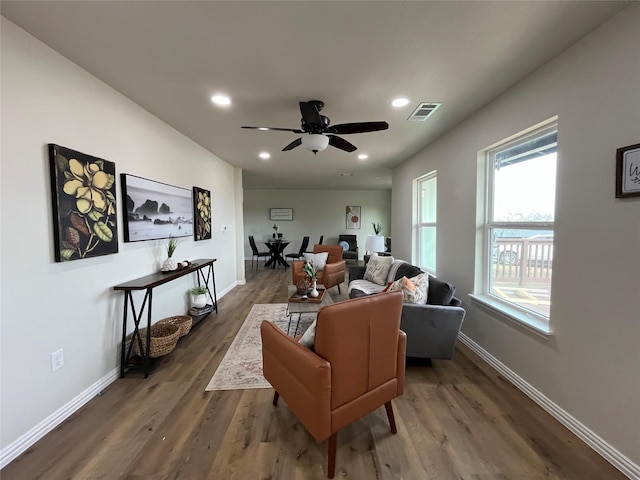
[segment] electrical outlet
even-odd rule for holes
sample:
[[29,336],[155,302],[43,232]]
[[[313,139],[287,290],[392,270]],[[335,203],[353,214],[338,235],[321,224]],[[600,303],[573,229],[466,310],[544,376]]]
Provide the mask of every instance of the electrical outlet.
[[62,367],[63,367],[64,363],[63,348],[52,353],[51,354],[51,371],[54,372]]

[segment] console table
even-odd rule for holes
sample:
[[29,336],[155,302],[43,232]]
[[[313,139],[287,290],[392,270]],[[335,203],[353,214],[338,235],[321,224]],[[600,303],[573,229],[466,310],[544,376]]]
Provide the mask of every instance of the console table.
[[[145,379],[149,376],[150,360],[149,354],[150,350],[153,288],[172,281],[191,273],[196,273],[199,282],[205,286],[215,312],[217,313],[217,297],[213,264],[218,259],[199,259],[191,262],[189,266],[181,268],[172,272],[157,272],[113,287],[114,290],[123,291],[125,295],[124,304],[122,337],[121,354],[120,377],[124,377],[127,367],[139,366],[139,364],[128,362],[135,341],[146,341],[146,349],[141,353]],[[126,348],[127,327],[129,308],[131,309],[134,325],[134,329],[129,347]],[[134,303],[132,291],[146,290],[139,312]],[[146,338],[142,339],[140,335],[139,326],[146,307],[147,314],[147,323]],[[210,280],[213,287],[213,295],[209,287]],[[197,319],[202,321],[208,314]],[[204,269],[208,269],[205,276]]]

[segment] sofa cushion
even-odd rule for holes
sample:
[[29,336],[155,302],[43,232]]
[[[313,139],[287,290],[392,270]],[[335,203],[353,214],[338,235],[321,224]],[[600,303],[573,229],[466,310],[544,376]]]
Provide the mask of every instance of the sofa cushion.
[[455,293],[456,287],[450,283],[442,281],[433,276],[429,275],[429,289],[427,301],[428,304],[448,306],[451,302]]
[[[351,299],[354,296],[351,296],[351,292],[356,290],[362,292],[363,294],[370,295],[376,293],[381,293],[385,288],[385,286],[376,284],[370,281],[362,279],[358,279],[350,282],[348,288],[348,293]],[[362,296],[359,293],[358,296]]]
[[328,252],[322,252],[318,253],[303,253],[305,261],[311,263],[316,266],[318,271],[322,271],[326,264],[328,256]]
[[389,286],[388,291],[395,291],[400,290],[403,294],[403,302],[408,303],[422,305],[427,303],[429,284],[429,276],[425,272],[409,279],[405,276],[394,282]]
[[394,259],[390,256],[386,257],[382,257],[375,255],[370,257],[364,276],[364,279],[385,287],[389,270]]
[[390,279],[395,281],[405,276],[408,278],[411,278],[423,273],[421,269],[417,267],[406,262],[403,262],[399,265],[394,277],[396,278]]

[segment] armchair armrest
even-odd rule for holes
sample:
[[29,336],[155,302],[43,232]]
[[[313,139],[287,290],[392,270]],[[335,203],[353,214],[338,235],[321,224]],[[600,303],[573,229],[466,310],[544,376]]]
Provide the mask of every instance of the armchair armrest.
[[325,275],[332,275],[339,272],[343,271],[344,273],[346,264],[344,260],[342,260],[337,262],[331,263],[327,263],[324,268]]
[[270,321],[263,321],[261,325],[263,368],[264,376],[318,441],[322,441],[331,435],[330,407],[331,389],[331,366],[327,360],[319,356],[287,335]]

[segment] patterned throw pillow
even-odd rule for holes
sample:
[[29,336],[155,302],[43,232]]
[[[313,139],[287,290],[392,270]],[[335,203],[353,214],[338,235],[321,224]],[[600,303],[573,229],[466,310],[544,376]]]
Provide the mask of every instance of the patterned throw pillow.
[[405,303],[422,304],[420,305],[426,304],[428,296],[429,280],[427,273],[423,273],[409,279],[405,276],[404,276],[391,284],[387,291],[402,291],[403,295],[403,300]]
[[372,282],[378,285],[384,286],[386,284],[389,271],[394,258],[390,256],[381,257],[381,256],[374,255],[370,257],[364,276],[364,279]]
[[322,252],[317,254],[309,253],[303,253],[305,261],[311,263],[316,266],[317,270],[322,271],[326,264],[328,257],[328,252]]

